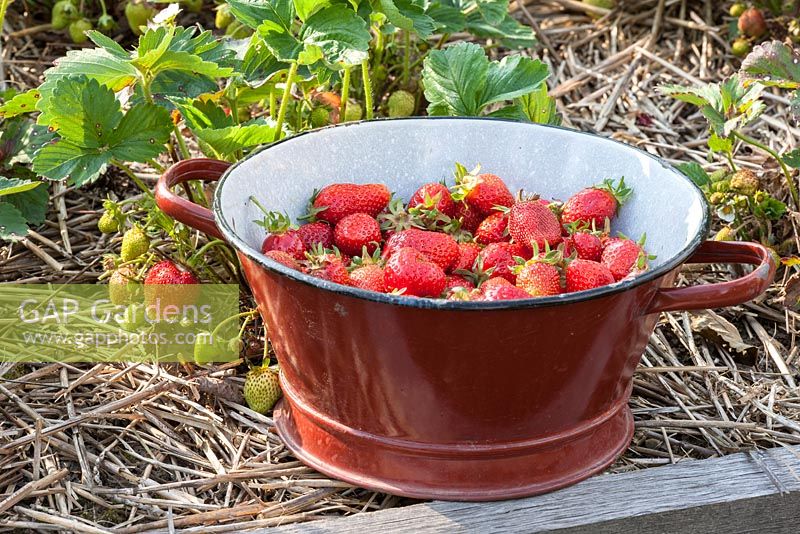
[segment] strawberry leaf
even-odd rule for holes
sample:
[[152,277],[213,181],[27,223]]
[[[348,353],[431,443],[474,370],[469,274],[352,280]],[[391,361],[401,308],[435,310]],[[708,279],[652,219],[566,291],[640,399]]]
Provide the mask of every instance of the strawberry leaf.
[[291,25],[295,16],[295,9],[292,0],[227,0],[227,4],[231,7],[231,12],[237,20],[251,28],[256,29],[265,22],[270,22],[290,33]]
[[19,193],[33,189],[40,185],[41,182],[30,180],[25,180],[21,179],[0,177],[0,197]]
[[784,154],[782,158],[786,164],[791,167],[796,169],[800,169],[800,148],[796,148],[791,151]]
[[49,197],[48,187],[42,186],[42,182],[34,181],[34,187],[14,193],[3,198],[15,206],[26,220],[28,224],[32,224],[36,225],[41,224],[45,221],[46,214]]
[[331,5],[331,0],[293,0],[294,7],[297,15],[301,21],[306,21],[308,18],[321,9]]
[[71,183],[81,185],[95,179],[112,159],[117,158],[128,161],[147,161],[162,152],[171,132],[171,123],[168,111],[152,104],[135,104],[124,116],[111,89],[85,77],[68,77],[59,82],[39,118],[56,131],[60,139],[43,147],[34,155],[33,168],[35,172],[54,180],[69,178]]
[[741,70],[744,77],[750,81],[756,81],[765,86],[774,86],[794,90],[791,103],[792,111],[795,115],[800,115],[800,62],[800,52],[779,41],[772,41],[756,46],[750,54],[743,60]]
[[498,25],[503,21],[508,11],[508,0],[477,0],[476,2],[478,13],[479,11],[486,23],[493,25]]
[[374,6],[375,10],[381,12],[386,15],[388,21],[395,26],[406,31],[411,31],[423,38],[430,36],[437,29],[437,24],[431,16],[425,12],[422,6],[416,3],[412,0],[377,0]]
[[529,27],[522,24],[506,12],[504,17],[499,23],[495,24],[487,21],[483,13],[479,11],[472,11],[466,15],[466,29],[475,36],[486,38],[491,38],[500,40],[503,45],[510,48],[529,48],[535,46],[537,41],[533,30]]
[[675,165],[682,173],[688,177],[699,187],[704,187],[711,184],[710,178],[707,172],[697,163],[692,162],[688,163],[682,163]]
[[300,31],[300,40],[307,46],[316,46],[320,48],[327,63],[354,65],[360,64],[367,56],[371,36],[367,28],[367,23],[351,9],[342,5],[335,5],[317,12],[305,22]]
[[513,99],[537,90],[547,76],[548,69],[542,62],[519,56],[509,56],[498,62],[490,62],[481,46],[470,43],[460,43],[441,50],[433,50],[424,61],[423,78],[426,98],[429,102],[428,113],[432,115],[473,116],[480,115],[484,108],[490,104]]
[[25,219],[21,212],[14,206],[7,202],[0,202],[0,240],[11,241],[15,241],[25,235],[28,229]]
[[69,51],[66,56],[56,60],[54,67],[45,71],[45,81],[39,88],[43,101],[48,99],[57,84],[61,79],[73,75],[83,75],[90,79],[96,80],[116,92],[129,85],[133,84],[137,76],[137,71],[128,58],[123,58],[102,48],[86,49]]
[[0,118],[8,119],[22,114],[35,112],[38,101],[41,97],[39,90],[33,89],[26,92],[18,94],[0,106]]

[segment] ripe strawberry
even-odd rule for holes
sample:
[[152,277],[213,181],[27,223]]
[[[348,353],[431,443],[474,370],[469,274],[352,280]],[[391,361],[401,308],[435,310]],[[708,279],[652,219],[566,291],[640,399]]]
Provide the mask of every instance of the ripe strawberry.
[[475,261],[481,251],[481,247],[477,244],[468,242],[468,243],[458,243],[459,253],[458,259],[453,266],[451,271],[455,272],[461,270],[465,270],[469,271],[473,268]]
[[557,218],[549,208],[537,200],[517,202],[510,210],[508,218],[508,230],[514,241],[524,246],[531,248],[535,245],[540,249],[544,249],[548,246],[555,247],[561,240],[562,228]]
[[[179,307],[191,304],[195,301],[198,293],[198,288],[194,287],[201,282],[190,272],[181,270],[171,260],[163,260],[152,266],[148,271],[144,281],[144,294],[146,307],[155,306],[164,312],[166,306],[173,305]],[[181,286],[193,286],[191,287],[179,287]]]
[[460,275],[447,275],[446,279],[445,290],[444,288],[445,293],[449,293],[456,288],[474,289],[475,287],[474,283],[470,280]]
[[347,267],[348,259],[336,253],[324,250],[320,247],[316,247],[313,251],[307,254],[308,260],[308,273],[319,278],[343,285],[352,286],[353,282]]
[[488,273],[490,278],[503,277],[513,285],[516,280],[516,276],[512,268],[518,264],[514,257],[519,255],[520,247],[510,243],[504,242],[488,244],[478,255],[478,261],[483,271]]
[[581,231],[573,234],[565,240],[565,248],[564,255],[569,257],[574,251],[579,259],[595,261],[600,261],[603,248],[600,238],[589,232]]
[[295,258],[295,257],[288,253],[284,251],[278,250],[268,250],[264,255],[286,266],[299,271],[303,271],[302,267]]
[[138,258],[149,250],[150,244],[149,238],[143,230],[139,226],[135,226],[126,231],[123,236],[120,255],[123,262],[131,261]]
[[443,183],[427,183],[420,187],[412,196],[408,204],[408,208],[421,208],[427,210],[435,210],[451,218],[456,216],[456,203],[452,198],[449,190]]
[[404,295],[423,297],[438,297],[442,292],[446,283],[446,275],[439,265],[429,260],[416,249],[409,247],[402,247],[393,252],[386,265],[384,273],[386,288],[390,291],[402,291]]
[[459,247],[455,240],[449,235],[437,232],[415,229],[411,229],[396,233],[389,238],[384,248],[384,257],[389,258],[396,250],[406,247],[414,248],[423,254],[431,261],[437,264],[445,271],[451,270],[459,258]]
[[333,228],[325,222],[320,221],[302,225],[296,230],[307,251],[310,250],[316,245],[320,245],[324,248],[332,248],[334,240]]
[[566,292],[572,292],[581,291],[598,287],[610,284],[614,282],[614,277],[607,267],[598,262],[588,260],[576,259],[569,262],[566,268]]
[[646,262],[646,256],[641,245],[627,238],[610,238],[606,243],[602,253],[600,262],[609,269],[616,281],[623,279],[635,268],[644,269]]
[[739,17],[737,24],[740,33],[749,37],[757,38],[769,31],[762,12],[757,8],[751,7],[753,8],[746,9]]
[[384,271],[378,264],[369,263],[356,268],[349,274],[352,281],[352,285],[362,289],[385,293],[386,289]]
[[387,187],[382,184],[368,184],[362,185],[350,183],[340,183],[327,186],[315,194],[311,201],[310,217],[329,222],[334,225],[347,215],[358,213],[366,213],[374,218],[387,207],[391,196]]
[[516,281],[516,286],[524,290],[529,294],[533,296],[543,296],[556,295],[563,292],[560,280],[560,273],[557,267],[551,263],[537,260],[529,260],[518,270]]
[[109,298],[112,303],[116,305],[127,305],[137,300],[141,292],[141,283],[136,279],[137,271],[130,266],[122,266],[113,273],[109,279]]
[[456,178],[456,183],[453,194],[453,199],[463,201],[484,217],[490,215],[496,206],[511,207],[514,203],[514,197],[500,177],[493,174],[476,174],[477,169],[468,173],[463,166],[457,165]]
[[370,254],[376,250],[382,240],[382,236],[380,226],[376,219],[364,213],[355,213],[342,218],[336,225],[334,231],[334,242],[338,249],[345,254],[353,256],[360,254],[363,247],[367,247],[367,252]]
[[516,300],[521,299],[531,298],[531,294],[520,288],[509,284],[507,285],[494,285],[489,287],[482,291],[482,300],[489,301]]
[[456,210],[454,218],[460,222],[461,229],[471,233],[475,232],[482,221],[481,214],[464,202],[456,202]]
[[611,180],[606,180],[600,185],[582,190],[569,198],[563,206],[561,215],[562,223],[567,224],[579,221],[600,228],[604,226],[606,218],[613,219],[619,208],[630,196],[631,190],[626,187],[622,178],[616,186]]
[[281,395],[281,390],[278,375],[279,374],[267,367],[254,367],[248,372],[243,389],[244,397],[249,407],[254,411],[261,414],[266,414],[275,404]]
[[502,211],[498,211],[485,218],[480,224],[475,232],[474,238],[477,243],[487,245],[494,242],[509,241],[511,238],[508,231],[508,215]]
[[268,211],[260,204],[256,198],[251,196],[250,199],[263,213],[265,217],[261,220],[252,221],[269,232],[263,241],[261,247],[261,252],[265,253],[272,250],[282,251],[287,253],[296,259],[301,260],[305,258],[306,247],[297,230],[291,228],[291,223],[288,215],[275,212]]

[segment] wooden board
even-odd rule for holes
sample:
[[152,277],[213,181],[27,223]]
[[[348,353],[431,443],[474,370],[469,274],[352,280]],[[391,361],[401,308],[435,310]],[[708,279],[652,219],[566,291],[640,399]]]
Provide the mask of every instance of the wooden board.
[[488,503],[463,503],[438,501],[335,519],[315,521],[270,529],[270,533],[359,534],[382,532],[417,534],[429,532],[521,532],[530,533],[549,532],[590,534],[679,533],[683,534],[730,533],[800,533],[800,446],[743,453],[707,460],[680,462],[672,465],[622,474],[601,475],[560,491],[525,499]]

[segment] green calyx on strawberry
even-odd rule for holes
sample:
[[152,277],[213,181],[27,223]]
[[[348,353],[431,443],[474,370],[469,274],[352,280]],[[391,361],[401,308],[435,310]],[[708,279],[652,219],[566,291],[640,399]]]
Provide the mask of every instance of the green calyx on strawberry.
[[620,206],[626,202],[633,191],[625,185],[623,176],[616,185],[609,178],[599,185],[581,190],[566,201],[561,210],[562,223],[567,224],[578,221],[593,224],[597,227],[603,226],[606,219],[613,220]]
[[500,177],[493,174],[479,174],[479,166],[469,172],[463,165],[456,163],[455,185],[452,191],[452,198],[457,201],[463,201],[484,217],[488,216],[498,207],[510,207],[514,205],[514,197]]
[[366,184],[340,183],[327,186],[313,195],[311,200],[308,214],[300,218],[308,221],[322,220],[334,225],[345,216],[357,213],[365,213],[373,217],[378,216],[388,205],[392,194],[384,184]]
[[408,209],[410,213],[421,216],[423,219],[434,222],[435,227],[440,221],[442,226],[448,224],[451,218],[456,215],[456,206],[455,202],[452,198],[449,190],[445,184],[435,182],[422,185],[413,195],[408,204]]
[[413,115],[416,106],[414,95],[404,90],[398,90],[391,94],[388,100],[388,107],[389,117],[407,117]]
[[301,260],[305,259],[306,246],[297,230],[291,227],[291,222],[288,215],[275,212],[267,211],[252,195],[250,199],[262,212],[265,217],[261,220],[254,220],[253,222],[267,230],[268,234],[262,243],[261,250],[262,253],[275,250],[286,252],[296,259]]
[[331,250],[325,249],[319,245],[317,245],[307,252],[305,266],[310,275],[332,282],[348,286],[352,286],[353,282],[348,271],[346,259],[343,258],[339,250],[335,248]]
[[389,235],[414,228],[426,228],[420,215],[411,213],[404,205],[401,199],[392,199],[388,206],[387,211],[380,213],[377,217],[381,227],[381,230]]
[[387,292],[385,281],[384,268],[384,262],[379,248],[370,253],[366,247],[364,247],[360,256],[353,257],[350,266],[350,277],[353,286],[363,289],[383,293]]
[[51,13],[51,23],[54,29],[58,30],[65,29],[72,22],[78,19],[79,15],[78,8],[72,0],[58,0],[53,6]]
[[128,262],[137,259],[148,251],[150,247],[150,240],[144,230],[138,226],[134,226],[126,231],[122,240],[120,256],[123,262]]
[[243,393],[245,400],[250,408],[254,411],[260,414],[265,414],[274,407],[281,395],[280,381],[276,372],[264,366],[253,368],[248,372],[243,389]]
[[386,289],[390,291],[402,291],[404,295],[423,297],[439,297],[443,292],[446,282],[446,276],[444,270],[438,265],[414,248],[408,247],[403,247],[396,250],[387,261],[384,273]]

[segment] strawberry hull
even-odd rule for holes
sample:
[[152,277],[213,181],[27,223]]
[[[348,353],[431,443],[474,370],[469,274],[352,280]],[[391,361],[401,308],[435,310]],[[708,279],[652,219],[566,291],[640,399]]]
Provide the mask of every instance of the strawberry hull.
[[[774,263],[765,247],[752,243],[703,242],[708,228],[707,208],[701,195],[688,180],[652,157],[612,141],[541,126],[480,119],[411,119],[373,122],[330,128],[277,143],[226,171],[226,164],[204,160],[183,161],[165,173],[156,189],[159,206],[171,216],[230,242],[236,249],[279,360],[284,398],[275,409],[276,426],[285,443],[302,461],[327,474],[367,488],[411,497],[459,500],[491,500],[543,493],[581,480],[609,465],[629,445],[634,423],[627,404],[634,372],[661,311],[719,307],[745,302],[763,292],[774,276]],[[635,278],[585,292],[513,301],[475,302],[422,299],[369,292],[328,282],[293,270],[259,253],[261,235],[250,221],[259,217],[247,200],[252,191],[267,189],[272,164],[287,181],[275,189],[273,209],[303,210],[303,204],[291,181],[318,178],[317,189],[336,180],[357,179],[349,173],[356,168],[363,183],[385,183],[394,191],[410,196],[421,177],[438,179],[435,168],[449,169],[460,157],[468,167],[474,163],[462,150],[473,150],[487,170],[503,165],[519,146],[531,152],[530,141],[561,144],[548,171],[555,175],[551,192],[525,164],[517,173],[499,168],[500,176],[517,176],[508,186],[540,191],[549,196],[560,196],[558,166],[592,155],[603,149],[615,151],[607,169],[599,159],[591,160],[593,171],[563,187],[575,190],[598,182],[617,165],[637,191],[619,217],[628,236],[646,232],[659,257],[651,270]],[[742,263],[758,265],[749,274],[728,283],[672,288],[682,263]],[[383,171],[366,160],[337,165],[324,154],[366,139],[380,147],[381,156],[399,163]],[[170,188],[187,179],[215,180],[225,174],[218,187],[213,214],[174,195]],[[502,147],[482,153],[477,147],[434,146],[441,137],[458,146],[456,137],[503,138]],[[429,157],[417,158],[412,146],[388,142],[389,138],[431,143]],[[295,176],[287,176],[285,158],[306,158]],[[671,199],[675,227],[665,228],[665,199]],[[434,149],[453,152],[428,169]],[[409,166],[413,167],[406,180],[391,177]],[[650,181],[665,189],[654,193],[646,190]]]

